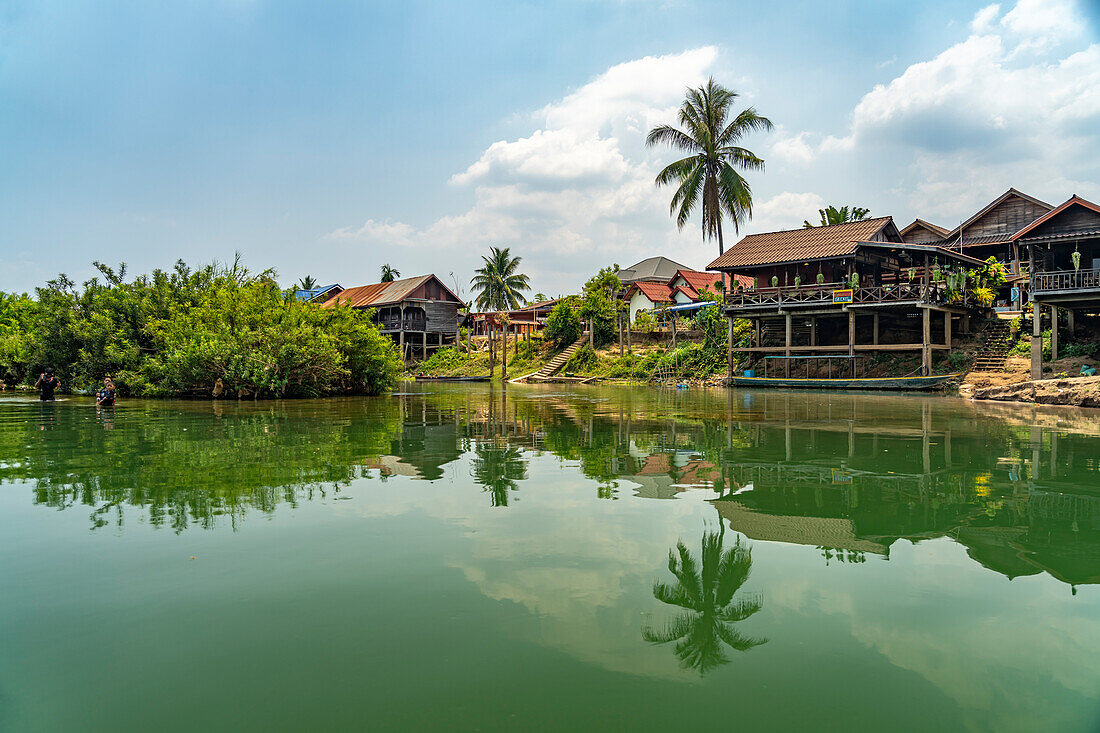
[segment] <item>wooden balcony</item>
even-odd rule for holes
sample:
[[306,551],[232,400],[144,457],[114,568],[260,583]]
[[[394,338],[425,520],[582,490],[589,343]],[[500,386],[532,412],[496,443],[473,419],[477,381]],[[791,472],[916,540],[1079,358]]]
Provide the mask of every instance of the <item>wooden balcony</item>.
[[1031,289],[1033,294],[1050,293],[1069,293],[1093,290],[1100,290],[1100,271],[1091,269],[1085,270],[1033,272],[1031,278]]
[[[829,283],[781,287],[773,287],[730,293],[725,300],[726,308],[732,310],[745,310],[775,308],[825,306],[864,305],[910,303],[948,304],[943,283],[925,286],[918,282],[898,282],[876,286],[852,288],[845,283]],[[853,290],[851,303],[845,303],[833,301],[836,290]],[[967,299],[965,293],[963,298],[951,304],[965,307]]]
[[414,331],[418,332],[428,330],[427,327],[426,319],[419,319],[407,318],[403,320],[399,318],[389,319],[383,318],[378,321],[380,330],[385,331]]

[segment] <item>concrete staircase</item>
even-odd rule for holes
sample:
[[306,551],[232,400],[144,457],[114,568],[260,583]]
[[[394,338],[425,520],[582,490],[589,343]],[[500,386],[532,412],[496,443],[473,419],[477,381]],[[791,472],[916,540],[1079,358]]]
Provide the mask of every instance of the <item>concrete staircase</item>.
[[984,342],[981,349],[977,352],[972,367],[972,371],[1003,371],[1010,351],[1013,345],[1010,325],[1010,321],[998,318],[990,323],[986,328]]
[[545,365],[538,371],[526,378],[535,380],[542,379],[548,379],[561,369],[577,350],[589,341],[589,336],[585,333],[582,337],[555,356]]

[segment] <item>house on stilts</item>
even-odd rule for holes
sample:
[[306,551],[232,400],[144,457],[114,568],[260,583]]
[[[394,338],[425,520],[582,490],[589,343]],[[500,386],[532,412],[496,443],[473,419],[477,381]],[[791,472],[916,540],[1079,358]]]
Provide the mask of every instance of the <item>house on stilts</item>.
[[[982,267],[982,259],[932,243],[906,242],[890,216],[835,225],[748,235],[708,266],[710,270],[754,279],[754,287],[739,285],[725,295],[724,314],[729,320],[729,364],[732,377],[735,353],[749,354],[751,361],[767,356],[783,356],[789,374],[792,356],[833,356],[852,365],[859,356],[884,352],[920,352],[922,375],[932,374],[933,353],[950,351],[953,334],[968,333],[972,308],[965,288],[953,287],[949,271]],[[735,319],[752,321],[752,335],[736,344],[733,337]]]

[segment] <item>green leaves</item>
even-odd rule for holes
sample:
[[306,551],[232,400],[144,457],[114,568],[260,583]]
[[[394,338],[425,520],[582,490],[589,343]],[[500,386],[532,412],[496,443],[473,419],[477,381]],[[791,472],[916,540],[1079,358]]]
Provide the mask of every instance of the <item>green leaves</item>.
[[489,256],[482,256],[484,266],[477,269],[471,283],[477,293],[475,305],[482,311],[500,311],[517,309],[527,302],[523,292],[529,289],[529,281],[527,276],[518,272],[521,257],[511,257],[509,248],[500,248],[492,246]]

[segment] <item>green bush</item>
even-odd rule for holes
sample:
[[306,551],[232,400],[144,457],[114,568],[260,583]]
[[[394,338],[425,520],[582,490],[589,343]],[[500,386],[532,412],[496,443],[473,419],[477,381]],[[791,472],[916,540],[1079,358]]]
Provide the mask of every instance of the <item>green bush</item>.
[[1100,342],[1071,342],[1060,347],[1060,357],[1092,357],[1100,353]]
[[958,351],[951,351],[948,355],[948,361],[952,369],[960,369],[964,367],[968,360],[967,356],[964,352]]
[[645,333],[650,333],[656,330],[657,324],[656,320],[652,314],[647,310],[639,310],[636,314],[632,330]]
[[565,372],[584,371],[595,367],[598,362],[598,358],[596,353],[590,345],[586,343],[577,350],[561,369]]
[[570,299],[565,299],[556,304],[547,318],[545,327],[543,331],[543,337],[560,349],[573,343],[579,339],[582,332],[580,320],[578,313]]

